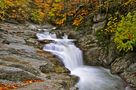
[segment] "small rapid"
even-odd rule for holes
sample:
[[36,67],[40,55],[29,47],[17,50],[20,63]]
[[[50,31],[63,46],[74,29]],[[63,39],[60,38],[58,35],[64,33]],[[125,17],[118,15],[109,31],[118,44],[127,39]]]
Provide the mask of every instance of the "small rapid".
[[58,39],[56,36],[56,34],[52,34],[48,32],[43,32],[45,33],[37,33],[38,40],[52,40],[52,43],[46,44],[43,48],[44,51],[50,52],[55,55],[59,58],[66,68],[70,70],[70,74],[75,76],[79,77],[79,82],[78,80],[77,86],[79,89],[80,90],[129,90],[128,88],[126,89],[126,86],[124,82],[119,76],[113,75],[110,72],[110,70],[100,67],[98,67],[88,66],[84,65],[83,61],[83,57],[82,52],[79,48],[77,48],[73,42],[74,41],[76,40],[72,39],[68,39],[68,36],[66,35],[63,36],[62,39]]

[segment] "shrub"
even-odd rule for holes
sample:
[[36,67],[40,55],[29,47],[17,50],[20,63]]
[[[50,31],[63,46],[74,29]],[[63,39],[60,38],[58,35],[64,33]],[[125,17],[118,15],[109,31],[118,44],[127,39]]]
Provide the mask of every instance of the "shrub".
[[0,0],[0,21],[5,19],[4,18],[4,17],[6,13],[5,14],[5,9],[9,8],[7,7],[5,2],[3,1],[5,0]]
[[119,49],[119,51],[123,51],[127,52],[128,51],[132,51],[133,49],[136,45],[136,25],[135,27],[136,23],[136,12],[131,12],[133,13],[128,13],[126,16],[122,16],[122,18],[120,22],[118,24],[116,29],[117,29],[115,33],[114,41],[117,46],[117,49]]
[[39,11],[36,10],[32,12],[31,15],[30,19],[34,22],[40,24],[44,23],[45,19],[45,13],[39,10]]
[[6,18],[7,19],[14,19],[18,21],[25,21],[28,17],[28,8],[27,7],[29,3],[29,0],[1,0],[0,3],[0,19],[3,20]]

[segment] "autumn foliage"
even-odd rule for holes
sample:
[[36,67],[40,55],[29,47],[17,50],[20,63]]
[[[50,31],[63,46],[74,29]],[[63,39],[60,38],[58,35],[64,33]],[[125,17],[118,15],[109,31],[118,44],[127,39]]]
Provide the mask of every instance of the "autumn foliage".
[[67,21],[71,22],[72,25],[76,25],[77,26],[81,24],[85,17],[86,16],[89,14],[90,10],[87,5],[89,4],[93,4],[95,7],[99,0],[1,0],[0,3],[0,19],[1,21],[6,19],[9,20],[15,20],[20,22],[31,21],[35,23],[42,24],[49,21],[54,24],[59,25],[64,25]]
[[28,16],[28,12],[27,14],[28,10],[27,8],[28,6],[28,0],[1,0],[0,3],[0,20],[11,19],[13,19],[19,21],[27,20]]
[[[47,23],[45,22],[50,22],[57,25],[63,25],[67,23],[72,24],[70,25],[78,26],[83,23],[86,17],[92,13],[94,13],[102,9],[108,10],[108,8],[112,6],[111,4],[117,1],[115,0],[78,0],[0,0],[0,19],[1,21],[6,20],[14,20],[20,22],[31,21],[35,23],[42,24]],[[122,2],[121,0],[122,6],[127,7],[125,6],[133,5],[136,1],[134,0],[123,0]]]
[[33,83],[40,82],[45,82],[42,80],[24,80],[26,81],[22,81],[22,83],[18,84],[17,83],[5,84],[0,83],[0,90],[8,90],[20,88],[28,85]]

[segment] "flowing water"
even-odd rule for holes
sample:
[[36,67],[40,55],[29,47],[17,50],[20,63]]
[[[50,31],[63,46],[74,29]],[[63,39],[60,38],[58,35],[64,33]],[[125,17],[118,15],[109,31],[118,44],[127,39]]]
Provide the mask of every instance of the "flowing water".
[[119,77],[115,75],[112,75],[109,70],[101,67],[97,67],[87,66],[83,64],[83,58],[82,51],[74,45],[73,41],[76,41],[72,39],[68,39],[67,35],[64,35],[61,40],[56,37],[56,34],[50,34],[49,32],[45,32],[43,33],[37,33],[37,36],[39,40],[52,40],[52,43],[46,44],[43,49],[45,51],[50,52],[58,57],[67,69],[69,69],[71,73],[69,74],[79,77],[79,82],[78,80],[77,86],[79,89],[80,90],[130,90],[125,88],[125,84],[123,80]]

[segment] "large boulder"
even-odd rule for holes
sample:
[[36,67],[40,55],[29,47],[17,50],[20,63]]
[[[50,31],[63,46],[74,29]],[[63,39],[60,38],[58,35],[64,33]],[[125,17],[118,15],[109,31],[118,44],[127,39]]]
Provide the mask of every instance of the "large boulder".
[[[36,39],[36,34],[38,31],[39,33],[38,28],[52,28],[50,24],[50,26],[47,25],[41,26],[30,24],[30,23],[26,25],[19,25],[7,23],[0,23],[0,85],[3,84],[8,86],[13,84],[13,85],[20,86],[22,87],[14,90],[33,90],[37,89],[42,90],[48,89],[49,90],[67,90],[75,84],[75,81],[70,78],[72,77],[68,75],[69,71],[68,70],[64,68],[63,64],[61,64],[55,56],[50,53],[42,51],[42,48],[45,43],[46,42],[38,42],[37,37]],[[38,82],[38,80],[42,80],[42,82]],[[23,82],[28,81],[28,84]],[[27,84],[27,86],[23,85],[26,84]],[[30,85],[29,83],[30,80]]]
[[125,81],[126,80],[133,88],[136,88],[136,54],[135,56],[136,53],[130,53],[128,54],[127,54],[123,56],[116,58],[115,60],[111,65],[111,70],[113,73],[117,73],[121,75],[122,79],[123,77]]

